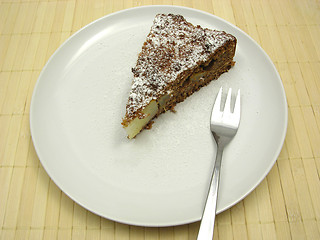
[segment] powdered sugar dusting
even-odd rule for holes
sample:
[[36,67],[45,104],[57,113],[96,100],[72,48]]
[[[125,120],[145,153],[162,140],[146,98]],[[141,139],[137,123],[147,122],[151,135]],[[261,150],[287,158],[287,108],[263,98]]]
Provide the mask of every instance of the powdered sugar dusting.
[[126,118],[131,119],[136,115],[138,110],[143,109],[151,100],[156,99],[160,96],[168,93],[171,84],[179,77],[190,73],[201,64],[208,62],[216,49],[223,45],[226,41],[234,39],[234,37],[222,31],[213,30],[201,28],[200,26],[194,26],[186,21],[181,15],[167,14],[157,14],[154,20],[153,24],[140,53],[136,65],[132,70],[134,77],[126,109]]

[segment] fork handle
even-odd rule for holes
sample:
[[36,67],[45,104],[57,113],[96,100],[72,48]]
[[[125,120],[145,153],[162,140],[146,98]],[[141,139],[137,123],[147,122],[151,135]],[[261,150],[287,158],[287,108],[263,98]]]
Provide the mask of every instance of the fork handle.
[[207,199],[202,218],[199,231],[197,240],[208,240],[208,239],[212,240],[213,236],[215,219],[216,213],[217,199],[219,186],[220,174],[221,165],[222,153],[222,149],[218,146],[215,164],[208,194]]

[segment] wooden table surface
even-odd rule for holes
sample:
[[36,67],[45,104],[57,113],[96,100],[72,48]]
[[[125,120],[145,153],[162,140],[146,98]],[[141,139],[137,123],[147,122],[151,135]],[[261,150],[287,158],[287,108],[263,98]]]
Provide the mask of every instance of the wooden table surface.
[[288,101],[289,116],[287,136],[280,156],[271,171],[258,187],[247,197],[230,209],[218,215],[216,223],[215,239],[320,239],[320,43],[320,0],[137,0],[133,1],[121,0],[95,0],[91,1],[71,0],[51,1],[29,0],[0,0],[0,225],[0,239],[118,239],[156,239],[169,240],[196,239],[199,226],[199,222],[186,225],[161,228],[138,227],[122,224],[102,218],[86,210],[70,199],[54,184],[43,169],[35,152],[31,138],[29,126],[29,115],[31,95],[40,72],[48,59],[59,46],[77,30],[96,19],[116,11],[141,5],[160,4],[185,6],[209,12],[227,20],[242,29],[258,42],[269,55],[280,73]]

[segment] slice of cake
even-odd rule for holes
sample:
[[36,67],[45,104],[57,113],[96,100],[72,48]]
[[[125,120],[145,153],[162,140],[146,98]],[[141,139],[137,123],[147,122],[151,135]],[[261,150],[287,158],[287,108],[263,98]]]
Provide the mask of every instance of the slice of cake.
[[128,134],[128,138],[134,138],[142,129],[151,127],[152,120],[160,114],[168,110],[173,110],[174,106],[211,81],[218,78],[221,74],[228,71],[234,64],[233,58],[235,54],[236,44],[237,41],[235,37],[222,31],[212,30],[193,25],[185,20],[183,16],[171,14],[157,14],[154,20],[153,24],[140,53],[135,67],[132,70],[134,76],[132,86],[126,107],[126,113],[123,119],[122,124]]

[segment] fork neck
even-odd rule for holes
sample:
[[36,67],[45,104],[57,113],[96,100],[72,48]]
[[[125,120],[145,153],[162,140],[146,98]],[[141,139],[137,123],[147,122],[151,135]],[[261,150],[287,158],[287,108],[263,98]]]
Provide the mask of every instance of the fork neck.
[[219,150],[221,150],[230,142],[231,138],[226,136],[218,136],[217,134],[213,133],[213,136],[217,144],[218,151]]

